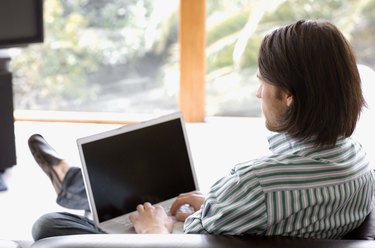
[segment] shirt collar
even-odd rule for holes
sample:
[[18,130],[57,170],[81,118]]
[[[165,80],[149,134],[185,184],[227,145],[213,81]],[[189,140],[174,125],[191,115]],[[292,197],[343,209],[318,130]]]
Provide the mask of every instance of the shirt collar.
[[[293,154],[297,153],[301,151],[313,151],[321,148],[317,148],[314,144],[314,138],[312,138],[304,140],[296,139],[285,133],[274,133],[268,137],[269,147],[270,151],[275,154],[283,154],[287,153],[289,154]],[[336,146],[343,145],[341,144],[345,143],[346,138],[339,138],[336,143]]]
[[314,139],[300,140],[292,137],[285,133],[277,133],[273,135],[268,137],[269,147],[270,151],[275,154],[286,154],[284,153],[292,154],[302,150],[310,149],[314,149]]

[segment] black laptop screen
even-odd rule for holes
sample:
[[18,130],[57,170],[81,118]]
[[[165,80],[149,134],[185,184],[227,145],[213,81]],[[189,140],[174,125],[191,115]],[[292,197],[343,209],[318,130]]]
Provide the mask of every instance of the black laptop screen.
[[181,193],[192,191],[196,189],[186,143],[180,118],[120,134],[81,145],[98,216],[100,222],[134,211],[138,204],[146,202],[155,203],[167,200]]

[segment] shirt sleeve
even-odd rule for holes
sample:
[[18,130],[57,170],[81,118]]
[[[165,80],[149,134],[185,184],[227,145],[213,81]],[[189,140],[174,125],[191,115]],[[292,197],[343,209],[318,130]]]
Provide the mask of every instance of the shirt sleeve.
[[209,192],[205,201],[200,210],[188,217],[185,221],[184,229],[185,233],[200,233],[223,234],[234,235],[245,234],[261,234],[266,230],[267,222],[267,213],[265,201],[265,196],[255,174],[250,165],[242,165],[234,168],[229,175],[221,179],[214,184]]

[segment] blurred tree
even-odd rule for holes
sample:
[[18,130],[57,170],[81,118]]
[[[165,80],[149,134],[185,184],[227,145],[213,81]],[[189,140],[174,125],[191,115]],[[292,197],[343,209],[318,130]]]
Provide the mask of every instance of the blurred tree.
[[[140,65],[152,59],[154,64],[162,61],[168,54],[169,46],[177,41],[176,25],[168,25],[171,19],[176,18],[175,12],[170,16],[164,16],[157,13],[166,13],[160,9],[168,10],[177,5],[171,4],[166,7],[151,0],[131,0],[125,1],[111,0],[107,1],[97,0],[45,0],[44,6],[45,36],[45,43],[38,45],[34,45],[23,49],[14,56],[11,66],[15,73],[14,86],[16,108],[29,109],[68,110],[82,110],[83,106],[90,107],[92,101],[97,100],[102,90],[109,82],[119,80],[125,77],[138,76],[143,73],[145,76],[147,66]],[[108,74],[108,67],[112,68],[121,67],[122,73]],[[93,109],[101,110],[99,106],[93,106]],[[157,28],[163,31],[159,33],[155,32]],[[149,70],[153,69],[151,64]]]
[[255,0],[239,1],[209,0],[207,27],[208,31],[207,44],[207,61],[208,115],[260,115],[260,110],[254,96],[257,85],[257,80],[255,76],[257,65],[257,56],[260,43],[265,34],[276,27],[288,24],[300,19],[324,19],[332,21],[344,34],[350,41],[358,56],[358,62],[371,66],[375,69],[375,49],[373,45],[375,38],[375,0],[269,0],[259,1]]
[[[266,0],[262,1],[250,0],[248,1],[238,1],[231,3],[224,1],[208,1],[212,4],[209,10],[208,29],[207,47],[208,61],[208,72],[228,66],[231,66],[234,70],[238,64],[242,67],[256,66],[256,59],[260,42],[265,33],[278,26],[284,25],[295,21],[299,19],[326,19],[335,23],[339,28],[353,44],[354,47],[362,39],[359,37],[372,37],[372,42],[375,38],[375,33],[366,31],[363,27],[369,27],[368,23],[374,23],[375,0]],[[373,50],[370,45],[369,49]],[[355,31],[356,35],[352,35]]]
[[[45,43],[21,49],[13,58],[11,64],[14,75],[15,106],[19,109],[34,109],[136,112],[142,107],[150,109],[175,107],[177,103],[178,74],[178,0],[129,0],[125,1],[113,0],[44,0]],[[207,0],[207,103],[208,115],[260,115],[260,110],[253,93],[257,86],[255,74],[257,67],[257,56],[260,43],[264,35],[275,27],[293,22],[298,19],[319,18],[331,20],[341,29],[351,42],[357,53],[359,62],[375,68],[375,49],[373,45],[375,38],[375,0],[211,0]]]
[[39,109],[62,109],[66,106],[73,107],[71,106],[78,105],[90,95],[83,87],[85,83],[85,74],[94,71],[97,65],[96,63],[100,58],[95,51],[97,48],[94,43],[89,47],[83,46],[80,37],[80,31],[88,25],[87,19],[77,13],[66,14],[59,0],[47,0],[44,5],[45,41],[43,44],[33,45],[23,49],[12,60],[11,66],[15,76],[14,83],[14,88],[16,103],[16,107]]

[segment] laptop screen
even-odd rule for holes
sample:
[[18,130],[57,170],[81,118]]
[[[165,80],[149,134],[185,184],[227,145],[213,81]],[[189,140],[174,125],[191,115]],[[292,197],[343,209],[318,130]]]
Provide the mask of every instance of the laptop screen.
[[173,198],[182,193],[196,190],[195,182],[187,144],[185,139],[182,121],[178,118],[118,134],[108,137],[82,144],[82,150],[99,222],[111,219],[130,212],[135,211],[137,205],[144,202],[157,203]]

